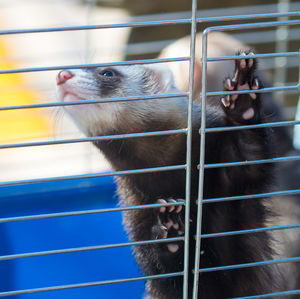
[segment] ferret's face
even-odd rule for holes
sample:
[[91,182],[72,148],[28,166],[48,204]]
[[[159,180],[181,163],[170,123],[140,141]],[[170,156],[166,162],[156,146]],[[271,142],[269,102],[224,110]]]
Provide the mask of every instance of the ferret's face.
[[[131,96],[139,96],[151,94],[161,94],[169,92],[173,89],[173,79],[170,71],[165,67],[153,65],[151,66],[133,65],[131,66],[123,66],[104,68],[97,68],[66,70],[60,71],[57,76],[57,91],[58,99],[64,102],[82,100],[94,100],[106,98],[115,98]],[[112,134],[125,124],[129,127],[143,120],[146,114],[150,115],[152,111],[158,110],[157,101],[160,101],[160,108],[164,109],[165,104],[161,100],[148,100],[146,101],[127,101],[119,102],[99,103],[65,106],[65,108],[80,128],[88,135],[95,135]],[[135,128],[128,128],[130,133]]]

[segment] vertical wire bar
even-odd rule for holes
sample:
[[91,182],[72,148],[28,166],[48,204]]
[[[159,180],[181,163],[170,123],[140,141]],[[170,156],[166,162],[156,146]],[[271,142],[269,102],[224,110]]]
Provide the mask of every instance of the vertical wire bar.
[[[294,146],[296,149],[300,149],[300,125],[295,125],[294,127],[293,142]],[[299,94],[297,107],[296,110],[295,120],[300,120],[300,94]],[[298,60],[298,85],[300,85],[300,68],[299,59]],[[300,58],[300,49],[298,50],[299,54],[299,58]]]
[[194,95],[194,79],[195,57],[196,40],[197,26],[197,0],[192,0],[192,19],[191,28],[190,51],[189,76],[189,87],[188,110],[187,137],[187,141],[186,166],[186,192],[185,215],[185,228],[184,251],[184,266],[183,289],[183,299],[188,299],[188,286],[189,276],[188,278],[189,270],[189,237],[190,215],[190,208],[191,174],[191,160],[192,138],[192,115]]
[[[283,86],[286,81],[287,73],[286,65],[287,61],[287,57],[275,57],[275,73],[274,77],[276,86]],[[283,52],[287,52],[288,48],[288,26],[281,26],[276,29],[276,43],[275,47],[277,53]],[[278,5],[277,3],[279,13],[284,13],[289,11],[290,0],[278,0]],[[284,92],[279,92],[277,96],[283,106],[284,103]],[[277,21],[287,21],[290,17],[279,17]]]
[[197,299],[198,295],[199,281],[200,255],[201,240],[202,218],[202,212],[203,190],[204,175],[205,153],[205,140],[206,118],[206,91],[207,69],[207,40],[208,30],[204,30],[202,40],[202,80],[201,103],[201,113],[200,144],[200,149],[199,172],[198,202],[197,215],[197,229],[196,234],[195,257],[194,275],[193,294],[193,299]]
[[[88,63],[89,63],[91,56],[90,58],[91,53],[92,37],[92,31],[90,30],[86,30],[85,33],[85,62]],[[86,24],[87,26],[92,25],[92,18],[93,10],[95,9],[96,5],[96,1],[94,0],[87,0],[86,22]]]
[[[93,38],[93,31],[89,30],[85,30],[85,63],[88,63],[87,64],[92,62],[92,48],[94,39]],[[91,172],[93,171],[92,163],[93,165],[92,153],[92,149],[91,144],[88,142],[84,144],[84,149],[85,153],[84,158],[85,168]],[[92,25],[93,21],[92,23],[93,11],[95,10],[96,6],[96,0],[87,0],[86,22],[86,25]]]

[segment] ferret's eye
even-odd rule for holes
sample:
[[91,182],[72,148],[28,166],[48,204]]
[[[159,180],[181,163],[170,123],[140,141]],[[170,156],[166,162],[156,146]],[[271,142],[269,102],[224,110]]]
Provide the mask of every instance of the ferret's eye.
[[112,77],[116,75],[113,71],[109,70],[105,70],[101,72],[101,75],[104,76],[108,77]]

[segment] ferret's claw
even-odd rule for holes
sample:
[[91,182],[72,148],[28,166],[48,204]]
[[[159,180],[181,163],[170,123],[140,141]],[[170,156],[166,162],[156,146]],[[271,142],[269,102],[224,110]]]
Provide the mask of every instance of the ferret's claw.
[[156,239],[163,239],[167,238],[168,232],[168,228],[163,225],[155,225],[152,228],[152,232],[155,240]]
[[[158,221],[157,219],[158,224],[153,226],[152,230],[154,235],[156,239],[159,238],[176,237],[184,235],[184,224],[182,220],[183,209],[183,205],[171,205],[166,207],[159,207],[157,215]],[[167,243],[166,246],[169,252],[173,253],[177,252],[179,248],[179,244],[175,243]],[[177,200],[173,199],[158,199],[156,203],[166,204],[167,203],[176,203],[184,200],[179,199]]]

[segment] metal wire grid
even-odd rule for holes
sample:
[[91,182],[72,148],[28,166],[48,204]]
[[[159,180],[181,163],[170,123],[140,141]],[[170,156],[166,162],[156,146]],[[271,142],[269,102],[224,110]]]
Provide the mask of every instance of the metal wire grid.
[[[242,268],[273,264],[278,263],[295,262],[300,261],[300,257],[294,258],[281,259],[244,264],[232,265],[212,268],[200,269],[200,261],[201,229],[202,206],[205,201],[203,197],[204,168],[226,167],[273,162],[285,161],[286,157],[270,159],[237,162],[229,163],[225,163],[205,164],[204,160],[205,150],[205,134],[207,133],[205,121],[206,113],[206,96],[218,95],[218,93],[209,93],[206,91],[207,69],[207,61],[215,61],[224,59],[223,57],[207,59],[207,40],[209,32],[214,31],[227,31],[231,30],[270,27],[285,25],[299,24],[299,20],[294,21],[285,21],[253,23],[238,25],[218,26],[206,28],[203,33],[202,48],[202,60],[203,64],[202,71],[202,89],[201,93],[202,99],[201,105],[202,105],[200,134],[201,138],[200,150],[199,181],[198,206],[198,211],[196,241],[195,265],[194,270],[194,275],[193,298],[196,299],[197,295],[199,277],[199,273],[207,272]],[[275,54],[278,58],[290,55],[300,56],[298,52],[295,53],[276,53],[268,54],[263,57],[270,57]],[[242,298],[262,298],[278,296],[279,294],[271,294],[252,296]],[[287,87],[274,87],[273,86],[272,91],[286,90]],[[248,129],[253,126],[237,126],[235,130]],[[230,128],[218,128],[215,130],[213,129],[209,132],[227,130]],[[290,291],[280,293],[280,296],[291,295]],[[299,84],[287,88],[299,89]],[[300,294],[300,290],[293,291],[293,294]],[[272,124],[265,124],[262,126],[272,126]],[[299,159],[300,157],[291,157],[291,159]],[[238,94],[238,92],[230,92],[230,94]],[[242,59],[239,57],[230,57],[236,59]],[[251,55],[254,57],[258,57],[261,55]],[[255,232],[252,230],[248,230],[247,233],[251,232]],[[260,125],[254,125],[254,127],[260,127]],[[288,228],[286,225],[280,228]],[[260,91],[265,92],[267,88]],[[236,234],[244,232],[233,232]],[[278,229],[273,227],[270,229]],[[249,93],[250,89],[246,92]]]
[[[0,219],[0,223],[72,216],[140,209],[155,208],[178,205],[185,205],[185,217],[186,231],[184,237],[94,246],[74,248],[0,256],[0,261],[31,257],[114,248],[118,247],[175,241],[185,241],[184,271],[179,272],[157,275],[92,282],[4,292],[0,292],[0,297],[85,287],[150,279],[155,279],[179,276],[184,276],[183,298],[188,299],[188,269],[194,265],[188,265],[189,229],[190,183],[191,155],[191,117],[193,93],[193,80],[190,80],[188,93],[154,95],[143,97],[116,98],[82,101],[44,103],[40,104],[11,106],[0,107],[0,110],[27,109],[72,105],[126,101],[133,101],[159,98],[180,97],[184,96],[189,98],[189,114],[187,128],[176,130],[95,137],[39,142],[32,142],[8,144],[1,145],[0,148],[9,148],[50,145],[67,143],[88,142],[98,140],[133,138],[152,136],[176,134],[187,134],[187,159],[186,164],[173,166],[131,170],[125,171],[114,171],[107,173],[90,174],[8,182],[0,182],[0,187],[12,185],[96,177],[134,174],[185,169],[187,180],[185,202],[143,205],[127,207],[81,211],[4,218]],[[212,92],[206,92],[207,62],[231,59],[241,59],[237,56],[207,58],[207,37],[210,31],[221,31],[296,25],[300,24],[300,19],[285,21],[257,22],[245,24],[209,27],[203,32],[202,107],[202,122],[200,131],[201,139],[200,149],[199,182],[198,212],[196,242],[196,252],[194,270],[194,277],[193,298],[197,299],[198,282],[200,273],[258,266],[280,263],[296,262],[300,261],[300,257],[281,259],[252,263],[200,269],[200,251],[201,239],[232,235],[256,233],[256,232],[299,228],[300,224],[276,226],[238,231],[223,232],[210,234],[201,234],[202,205],[214,202],[220,202],[253,198],[259,198],[277,195],[299,194],[300,190],[289,190],[259,194],[208,199],[203,199],[203,181],[205,168],[226,167],[263,163],[277,162],[300,159],[300,156],[274,158],[266,160],[244,161],[229,163],[204,164],[205,135],[210,132],[248,129],[260,127],[268,127],[292,125],[300,124],[300,121],[279,122],[248,126],[238,126],[231,128],[226,127],[205,129],[205,97],[225,95],[224,91]],[[190,56],[167,59],[153,59],[112,63],[92,64],[68,65],[49,67],[29,68],[1,70],[0,74],[44,71],[118,65],[144,64],[177,61],[190,61],[190,79],[194,76],[195,47],[196,27],[197,23],[206,23],[216,21],[229,21],[269,19],[283,17],[299,17],[300,12],[258,14],[204,18],[196,18],[197,1],[192,0],[193,5],[191,18],[185,19],[158,21],[137,22],[109,25],[96,25],[65,27],[11,30],[0,31],[0,35],[19,34],[66,31],[132,27],[157,26],[185,23],[191,24],[191,43]],[[255,92],[259,93],[280,91],[299,90],[299,84],[291,86],[270,87]],[[300,290],[244,297],[242,298],[268,298],[276,296],[282,296],[300,294]],[[257,54],[251,57],[282,57],[299,56],[299,52],[285,52],[281,53]],[[238,94],[251,92],[248,90],[227,92],[225,94]]]

